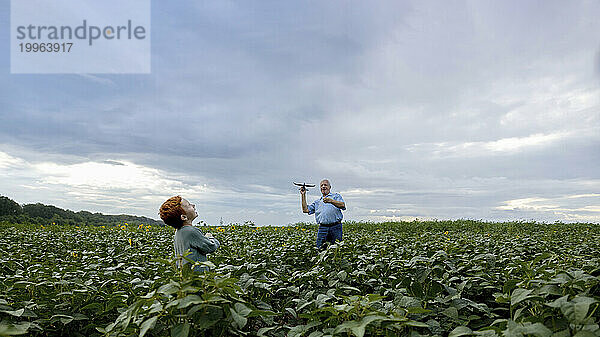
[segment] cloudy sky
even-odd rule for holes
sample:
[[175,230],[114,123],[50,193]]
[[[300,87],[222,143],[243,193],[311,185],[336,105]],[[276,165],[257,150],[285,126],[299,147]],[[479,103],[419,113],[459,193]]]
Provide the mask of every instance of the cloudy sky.
[[[40,202],[74,210],[98,211],[111,214],[127,213],[157,218],[157,208],[167,197],[180,194],[196,204],[200,219],[209,223],[253,221],[260,224],[284,224],[315,219],[301,213],[299,193],[291,181],[319,182],[323,178],[330,178],[334,192],[340,192],[346,201],[345,220],[477,219],[600,222],[600,1],[375,1],[152,1],[151,75],[100,74],[44,75],[10,74],[10,1],[0,1],[0,44],[5,46],[0,56],[0,193],[22,204]],[[316,188],[307,194],[311,200],[320,196]]]

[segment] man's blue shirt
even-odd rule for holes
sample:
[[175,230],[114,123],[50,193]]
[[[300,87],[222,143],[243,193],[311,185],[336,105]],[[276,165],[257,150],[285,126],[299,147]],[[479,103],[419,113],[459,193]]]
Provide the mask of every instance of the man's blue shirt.
[[327,197],[337,201],[345,202],[344,201],[341,195],[337,193],[330,193],[326,196],[316,200],[308,206],[308,214],[310,215],[314,213],[317,224],[330,224],[340,222],[342,221],[343,217],[341,210],[332,204],[323,202],[323,198]]

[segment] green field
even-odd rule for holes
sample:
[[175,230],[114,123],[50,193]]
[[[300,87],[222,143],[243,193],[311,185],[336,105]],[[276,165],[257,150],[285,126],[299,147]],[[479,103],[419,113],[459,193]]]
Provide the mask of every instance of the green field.
[[263,227],[233,226],[202,229],[212,231],[223,245],[210,259],[212,271],[201,275],[183,273],[175,267],[171,257],[173,228],[152,226],[52,226],[0,224],[0,335],[24,334],[34,336],[93,335],[130,336],[332,336],[427,335],[432,336],[493,335],[516,336],[600,336],[600,284],[600,226],[596,224],[485,223],[475,221],[390,223],[350,223],[344,225],[344,241],[320,252],[314,248],[317,227],[303,224],[286,227]]

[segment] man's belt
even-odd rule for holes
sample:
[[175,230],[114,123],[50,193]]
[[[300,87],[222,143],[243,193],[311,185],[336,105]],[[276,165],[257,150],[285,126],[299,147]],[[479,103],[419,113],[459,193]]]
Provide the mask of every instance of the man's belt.
[[331,227],[341,224],[341,221],[337,222],[328,224],[319,224],[320,226],[327,227]]

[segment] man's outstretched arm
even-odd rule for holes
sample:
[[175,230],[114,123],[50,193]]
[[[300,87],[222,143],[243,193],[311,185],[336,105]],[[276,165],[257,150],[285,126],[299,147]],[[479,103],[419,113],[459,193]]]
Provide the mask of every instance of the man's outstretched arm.
[[301,194],[301,199],[302,209],[303,213],[309,213],[309,211],[306,200],[306,189],[303,187],[302,186],[300,190]]

